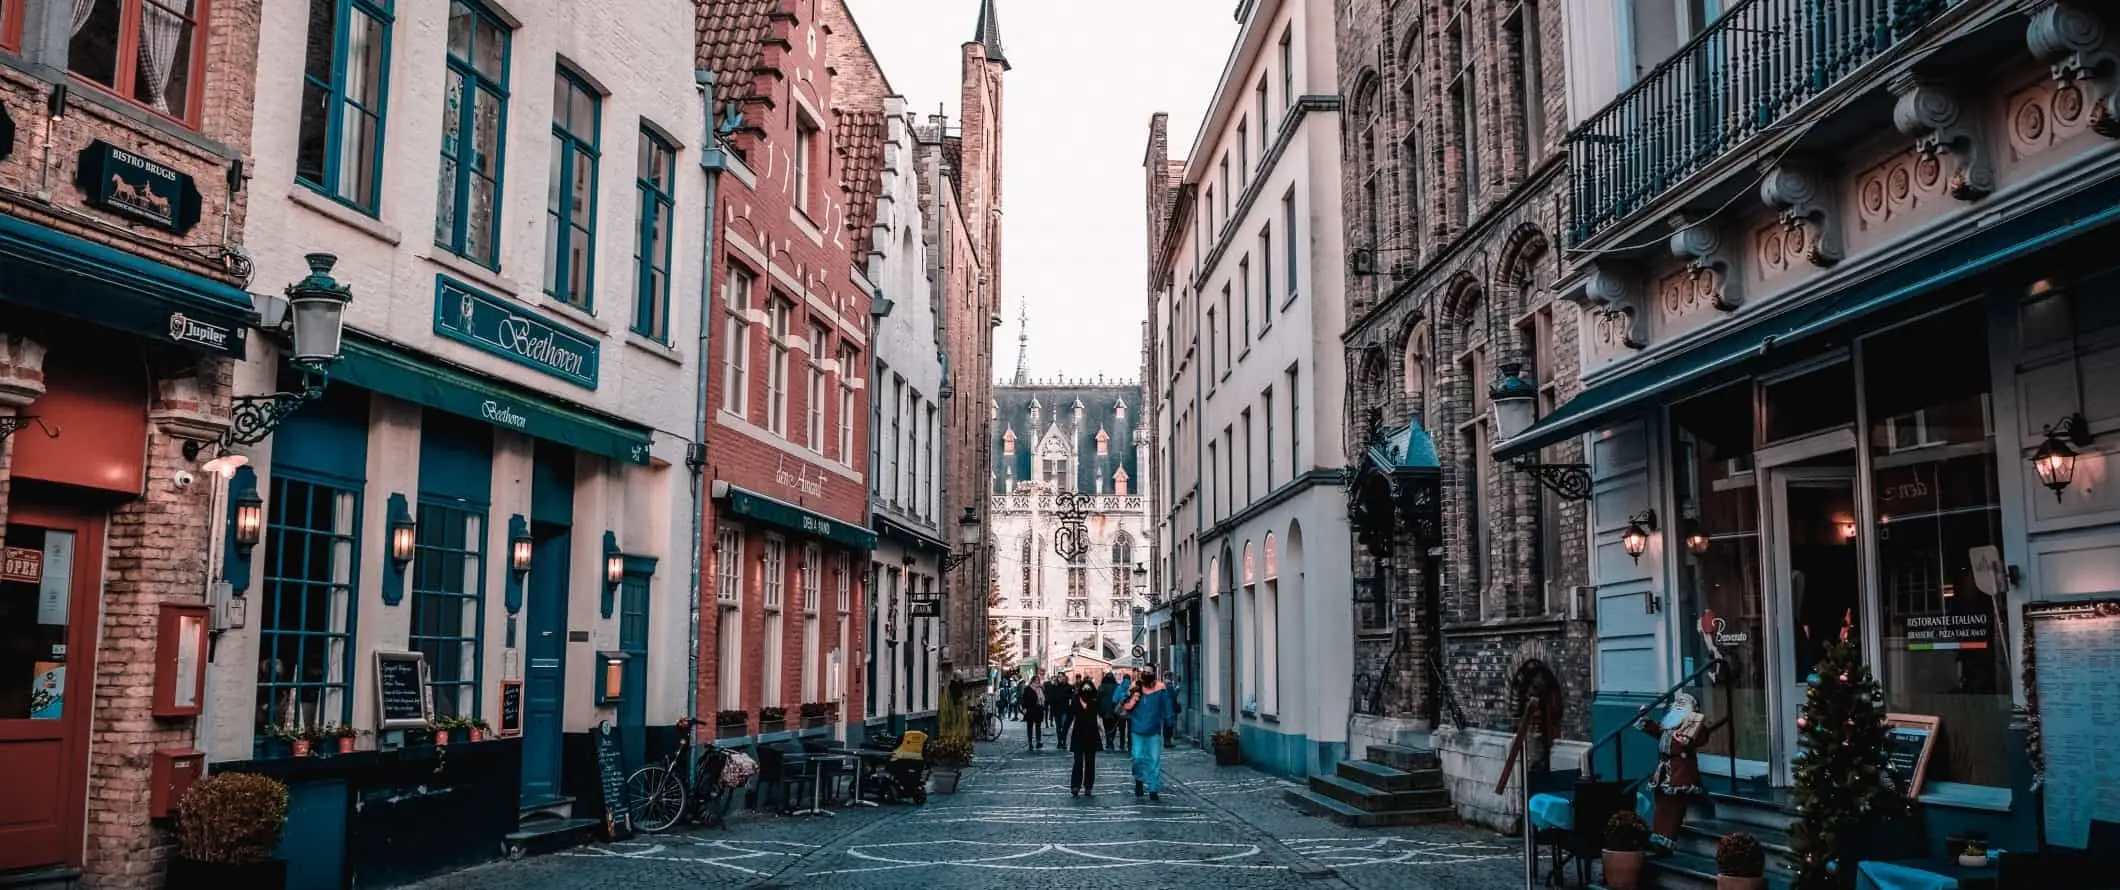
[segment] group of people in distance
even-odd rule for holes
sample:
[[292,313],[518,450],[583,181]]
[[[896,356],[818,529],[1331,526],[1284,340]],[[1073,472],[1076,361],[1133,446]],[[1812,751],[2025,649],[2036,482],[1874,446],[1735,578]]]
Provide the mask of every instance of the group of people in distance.
[[1175,699],[1153,670],[1140,670],[1137,675],[1123,676],[1107,673],[1099,683],[1084,677],[1046,676],[1042,672],[1027,683],[1013,684],[1001,691],[1004,711],[1020,715],[1025,722],[1028,747],[1033,751],[1045,748],[1044,724],[1052,722],[1057,747],[1075,754],[1070,778],[1071,796],[1088,796],[1094,792],[1096,754],[1104,749],[1129,748],[1135,796],[1160,801],[1160,762],[1166,736],[1176,717]]

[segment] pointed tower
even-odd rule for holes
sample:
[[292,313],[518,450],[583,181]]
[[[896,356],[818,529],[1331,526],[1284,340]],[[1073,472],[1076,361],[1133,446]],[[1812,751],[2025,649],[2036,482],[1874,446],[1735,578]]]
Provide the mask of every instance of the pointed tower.
[[1019,353],[1012,385],[1021,386],[1029,384],[1028,369],[1028,303],[1026,295],[1023,299],[1019,319]]
[[994,0],[982,0],[973,42],[983,45],[987,60],[1001,65],[1004,71],[1011,70],[1010,64],[1006,58],[1003,50]]

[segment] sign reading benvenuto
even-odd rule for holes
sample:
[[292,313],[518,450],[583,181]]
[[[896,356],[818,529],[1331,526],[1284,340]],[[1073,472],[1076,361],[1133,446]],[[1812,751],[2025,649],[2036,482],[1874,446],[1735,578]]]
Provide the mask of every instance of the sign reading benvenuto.
[[600,346],[595,339],[526,312],[453,279],[438,274],[434,329],[442,335],[593,390],[598,384]]

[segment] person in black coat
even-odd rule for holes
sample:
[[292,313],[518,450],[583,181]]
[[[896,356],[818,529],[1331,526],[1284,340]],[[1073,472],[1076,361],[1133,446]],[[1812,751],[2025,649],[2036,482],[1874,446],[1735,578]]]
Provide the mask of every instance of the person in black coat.
[[1034,750],[1044,748],[1042,725],[1045,718],[1045,705],[1044,690],[1040,684],[1033,682],[1024,685],[1021,690],[1020,705],[1026,727],[1028,749]]
[[1093,793],[1096,755],[1103,743],[1103,733],[1101,728],[1102,710],[1096,686],[1086,681],[1070,693],[1069,747],[1074,756],[1071,774],[1071,796],[1079,795],[1086,796]]
[[1070,705],[1074,695],[1073,685],[1064,674],[1052,677],[1047,690],[1047,699],[1050,717],[1054,723],[1057,746],[1063,750],[1068,749],[1070,741],[1069,730],[1074,709]]

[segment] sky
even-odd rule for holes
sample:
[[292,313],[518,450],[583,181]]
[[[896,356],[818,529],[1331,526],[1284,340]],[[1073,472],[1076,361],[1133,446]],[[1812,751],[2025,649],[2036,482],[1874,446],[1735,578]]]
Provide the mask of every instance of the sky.
[[[1141,360],[1140,324],[1146,312],[1145,157],[1149,119],[1157,110],[1170,113],[1173,157],[1187,153],[1237,34],[1234,0],[995,0],[1005,53],[1012,66],[1004,86],[1003,268],[1006,324],[996,330],[995,372],[1006,379],[1016,368],[1019,315],[1028,301],[1032,377],[1139,379]],[[973,36],[980,0],[848,0],[849,7],[892,86],[923,119],[942,103],[955,123],[959,101],[959,47]]]

